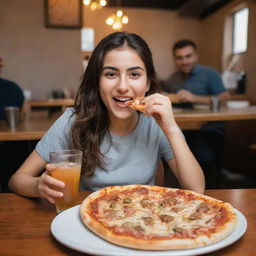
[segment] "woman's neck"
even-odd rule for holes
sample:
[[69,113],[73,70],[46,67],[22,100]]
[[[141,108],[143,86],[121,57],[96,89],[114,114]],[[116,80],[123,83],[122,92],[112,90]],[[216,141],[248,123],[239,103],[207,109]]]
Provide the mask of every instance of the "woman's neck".
[[137,124],[139,117],[137,112],[132,115],[131,118],[123,120],[121,119],[116,119],[110,118],[110,124],[109,128],[110,132],[116,135],[121,136],[125,136],[131,133],[135,128]]

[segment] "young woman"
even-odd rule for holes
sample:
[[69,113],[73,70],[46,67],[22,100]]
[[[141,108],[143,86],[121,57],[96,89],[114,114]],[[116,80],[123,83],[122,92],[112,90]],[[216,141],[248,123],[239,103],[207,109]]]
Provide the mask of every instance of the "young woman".
[[[54,203],[54,197],[61,197],[62,193],[51,188],[54,187],[65,187],[64,183],[55,179],[48,174],[51,170],[49,163],[49,152],[61,149],[79,149],[83,151],[82,171],[80,189],[95,190],[108,185],[143,184],[154,184],[158,164],[163,157],[177,178],[182,188],[204,193],[204,177],[201,169],[188,147],[180,130],[174,119],[171,102],[167,97],[156,93],[152,94],[156,88],[155,71],[150,50],[144,40],[136,34],[130,34],[122,32],[118,32],[109,35],[102,40],[95,49],[90,59],[77,94],[74,108],[68,108],[49,130],[37,145],[35,149],[10,180],[9,186],[12,191],[25,196],[45,198]],[[128,107],[126,101],[146,95],[150,95],[145,97],[146,109],[144,115]],[[45,166],[46,170],[40,175]]]

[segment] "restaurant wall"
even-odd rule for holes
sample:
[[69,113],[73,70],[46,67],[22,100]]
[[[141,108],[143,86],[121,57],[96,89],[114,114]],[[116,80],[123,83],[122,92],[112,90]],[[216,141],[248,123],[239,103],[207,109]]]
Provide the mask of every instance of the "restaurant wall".
[[[124,26],[124,30],[130,32],[137,33],[145,39],[151,48],[156,69],[159,79],[166,79],[169,74],[175,70],[175,65],[173,61],[171,49],[174,42],[183,38],[189,38],[197,42],[199,38],[199,21],[195,19],[180,17],[177,11],[173,11],[158,9],[127,8],[126,8],[123,8],[129,18],[129,23]],[[92,12],[88,8],[84,8],[84,27],[90,27],[95,29],[95,42],[98,43],[100,39],[113,31],[112,28],[105,23],[106,18],[111,15],[116,11],[116,8],[112,8],[104,8],[100,10]]]
[[237,62],[234,70],[238,72],[244,70],[247,74],[247,87],[246,94],[255,100],[256,100],[256,78],[255,74],[256,52],[256,35],[255,31],[256,23],[256,1],[252,0],[245,1],[235,0],[218,11],[200,22],[200,34],[199,38],[200,54],[200,62],[206,65],[212,66],[221,72],[224,70],[228,62],[232,57],[230,53],[231,47],[231,37],[232,29],[231,27],[227,28],[229,20],[233,11],[235,10],[237,6],[249,6],[249,14],[248,48],[247,52],[237,55]]
[[24,89],[33,90],[33,97],[44,97],[50,95],[51,90],[67,87],[76,90],[82,72],[80,44],[80,30],[60,29],[49,29],[44,26],[44,0],[0,0],[0,55],[4,60],[4,67],[2,71],[2,77],[15,81]]

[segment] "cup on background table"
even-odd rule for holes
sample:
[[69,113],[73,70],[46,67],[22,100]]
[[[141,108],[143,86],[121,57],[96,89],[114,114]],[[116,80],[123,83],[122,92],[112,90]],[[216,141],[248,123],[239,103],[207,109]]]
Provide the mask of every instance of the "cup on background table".
[[220,110],[220,100],[218,96],[212,96],[211,99],[211,110],[214,112],[216,112]]
[[18,125],[20,122],[20,108],[15,106],[8,106],[6,107],[5,108],[6,119],[8,124],[8,125],[11,129],[15,129]]
[[63,193],[63,197],[59,198],[55,198],[55,203],[57,212],[59,213],[66,209],[67,209],[76,205],[76,200],[78,195],[79,189],[80,178],[81,168],[82,156],[82,152],[78,150],[57,150],[59,151],[50,152],[50,158],[51,164],[57,168],[49,173],[50,175],[55,178],[64,182],[66,186],[60,190],[59,188],[57,189]]

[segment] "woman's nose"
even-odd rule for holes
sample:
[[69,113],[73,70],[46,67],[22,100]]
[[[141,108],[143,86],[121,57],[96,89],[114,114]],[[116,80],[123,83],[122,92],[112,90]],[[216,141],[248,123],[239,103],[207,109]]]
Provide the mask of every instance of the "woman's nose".
[[118,90],[124,92],[122,91],[127,91],[128,89],[128,82],[126,78],[124,77],[120,77],[119,82],[118,80],[117,88]]

